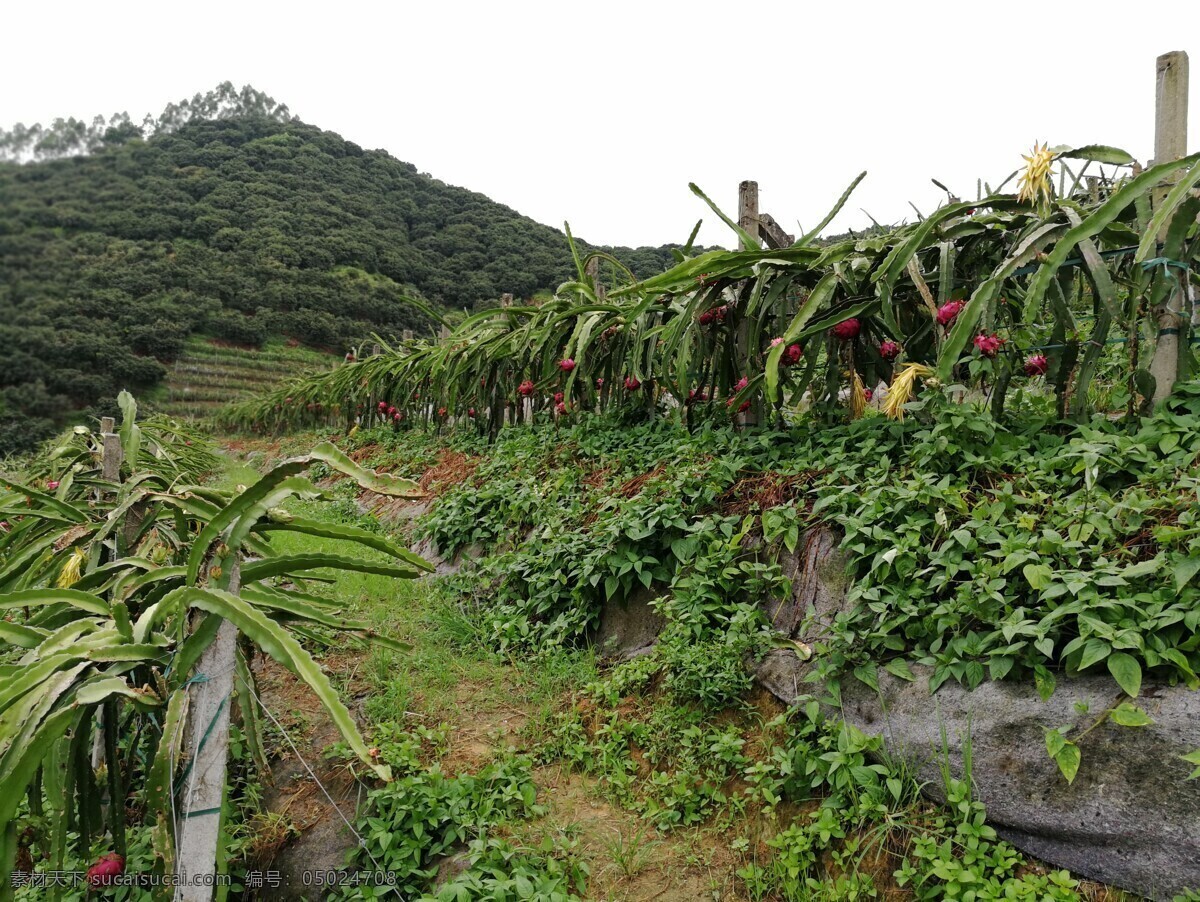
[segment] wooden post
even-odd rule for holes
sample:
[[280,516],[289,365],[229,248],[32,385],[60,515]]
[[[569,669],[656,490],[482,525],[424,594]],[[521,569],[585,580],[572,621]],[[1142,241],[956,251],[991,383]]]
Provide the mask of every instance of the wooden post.
[[121,465],[123,461],[123,451],[119,435],[114,432],[115,423],[112,417],[103,417],[101,421],[101,436],[103,452],[102,463],[102,477],[106,480],[115,482],[119,481]]
[[443,324],[439,332],[439,338],[444,340],[450,337],[451,331],[448,326]]
[[[756,239],[760,238],[759,219],[759,190],[757,181],[747,180],[739,183],[739,212],[738,225],[752,237]],[[741,244],[741,250],[759,249],[760,245],[756,242],[752,245]]]
[[[214,640],[202,654],[195,667],[194,681],[189,687],[184,747],[189,769],[184,782],[177,833],[176,875],[179,879],[174,902],[209,902],[213,898],[221,814],[226,778],[230,715],[236,667],[237,628],[230,621],[222,620]],[[230,576],[229,591],[236,595],[240,587],[239,565],[235,557]]]
[[592,257],[586,262],[585,271],[591,282],[593,290],[599,302],[604,302],[606,298],[606,288],[601,284],[599,276],[599,268],[600,260],[596,257]]
[[513,306],[514,299],[512,293],[503,293],[500,298],[500,306],[503,308],[507,308]]
[[[746,179],[739,184],[739,226],[755,240],[753,244],[746,244],[743,240],[741,250],[760,250],[759,195],[758,182]],[[744,317],[744,309],[738,309],[737,333],[735,337],[737,358],[742,361],[750,361],[750,351],[749,321]],[[759,419],[759,404],[752,404],[747,411],[736,414],[738,425],[755,425]],[[739,295],[745,295],[744,284],[737,289]]]
[[[1187,130],[1189,63],[1187,54],[1181,50],[1160,55],[1156,62],[1155,163],[1160,164],[1187,156]],[[1168,293],[1165,303],[1154,311],[1158,322],[1158,333],[1150,370],[1155,379],[1154,403],[1159,403],[1171,394],[1178,374],[1179,345],[1182,331],[1186,330],[1188,322],[1183,313],[1186,294],[1181,289]],[[1165,235],[1160,233],[1158,240],[1163,242]]]
[[[105,481],[120,482],[120,471],[123,460],[123,450],[119,435],[115,433],[115,420],[111,417],[101,417],[100,422],[100,432],[102,447],[101,476]],[[103,710],[97,712],[94,722],[93,746],[91,754],[91,762],[93,769],[99,768],[105,761],[103,729]],[[101,492],[97,491],[97,497]]]
[[413,330],[409,329],[405,329],[402,333],[402,340],[405,342],[412,342],[414,335]]

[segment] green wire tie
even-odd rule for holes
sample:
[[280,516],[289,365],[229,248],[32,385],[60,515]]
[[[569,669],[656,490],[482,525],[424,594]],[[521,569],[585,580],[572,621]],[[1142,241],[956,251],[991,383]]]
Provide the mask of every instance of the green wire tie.
[[216,807],[186,813],[183,819],[189,819],[197,817],[220,813],[223,809],[220,806]]
[[[230,696],[227,694],[221,701],[217,709],[201,737],[195,755],[176,781],[174,790],[177,795],[195,763],[195,759],[204,748]],[[201,674],[188,682],[207,682],[208,678]]]
[[1141,265],[1143,270],[1149,270],[1157,266],[1161,265],[1165,270],[1169,267],[1173,266],[1185,272],[1190,271],[1190,267],[1187,263],[1164,257],[1157,257],[1144,261]]

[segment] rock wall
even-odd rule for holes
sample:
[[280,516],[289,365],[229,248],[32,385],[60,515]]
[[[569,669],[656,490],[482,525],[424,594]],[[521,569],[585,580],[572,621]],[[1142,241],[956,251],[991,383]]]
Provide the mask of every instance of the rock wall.
[[[841,717],[868,734],[883,736],[888,754],[910,760],[931,796],[942,800],[941,762],[948,756],[953,772],[962,777],[964,745],[970,743],[973,783],[998,833],[1019,848],[1047,862],[1085,876],[1157,899],[1168,899],[1188,887],[1200,887],[1200,780],[1187,780],[1191,767],[1179,757],[1200,747],[1200,692],[1146,681],[1138,702],[1155,722],[1149,727],[1127,728],[1105,723],[1081,741],[1082,762],[1074,783],[1068,784],[1046,752],[1043,729],[1073,724],[1079,733],[1122,695],[1108,674],[1060,679],[1053,697],[1043,703],[1029,679],[985,683],[972,692],[948,682],[932,697],[927,689],[930,669],[913,666],[916,682],[910,683],[879,670],[879,693],[852,678],[843,681]],[[817,529],[809,532],[795,554],[785,556],[784,569],[793,580],[793,596],[767,612],[778,629],[805,644],[820,640],[846,603],[845,563],[831,530]],[[810,666],[789,649],[773,651],[758,667],[758,681],[786,703],[805,693]],[[1086,704],[1089,714],[1081,714],[1075,704]]]

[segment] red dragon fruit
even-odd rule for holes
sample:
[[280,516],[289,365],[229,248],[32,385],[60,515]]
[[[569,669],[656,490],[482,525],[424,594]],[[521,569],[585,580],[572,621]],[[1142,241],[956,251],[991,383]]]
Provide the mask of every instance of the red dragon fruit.
[[447,413],[447,409],[444,407],[439,407],[437,411],[437,416],[441,418],[445,417]]
[[796,365],[801,360],[803,353],[801,345],[797,344],[792,344],[787,347],[781,355],[780,359],[781,365],[788,367]]
[[553,399],[556,404],[561,404],[564,400],[564,393],[561,391],[555,393]]
[[[731,391],[733,396],[747,387],[749,383],[748,377],[742,377],[733,387]],[[738,408],[738,412],[742,412],[749,408],[750,404],[748,399]],[[728,407],[732,405],[734,399],[732,396],[726,400],[726,406]]]
[[996,334],[988,335],[981,333],[974,338],[974,345],[984,357],[991,358],[995,358],[1000,348],[1007,342]]
[[901,346],[896,342],[890,339],[882,341],[879,348],[880,355],[883,359],[891,361],[895,359],[901,352]]
[[534,382],[532,380],[526,379],[518,386],[518,393],[524,397],[530,397],[536,390]]
[[832,334],[841,341],[849,341],[854,339],[860,334],[861,328],[861,322],[856,318],[850,318],[833,326],[831,330]]
[[702,312],[698,319],[701,326],[710,326],[714,319],[714,316],[711,310]]
[[565,403],[561,402],[556,403],[555,411],[558,416],[565,416],[567,413],[567,407]]
[[469,418],[475,418],[476,414],[476,410],[473,407],[468,409],[467,414]]
[[125,861],[123,857],[115,853],[109,853],[101,856],[99,860],[86,871],[86,878],[90,887],[103,887],[112,885],[115,879],[124,873]]
[[949,325],[959,314],[965,306],[965,302],[961,300],[952,300],[941,306],[937,310],[936,317],[938,324],[944,327]]
[[624,386],[627,391],[637,391],[641,386],[640,382],[636,377],[628,376],[624,380]]
[[574,370],[576,366],[575,361],[571,358],[565,358],[559,362],[559,368],[564,372],[568,373]]
[[1023,369],[1026,376],[1030,377],[1043,376],[1048,372],[1049,365],[1046,356],[1042,354],[1035,354],[1030,356],[1025,360]]
[[56,491],[60,484],[59,481],[52,480],[47,482],[46,487],[48,491]]

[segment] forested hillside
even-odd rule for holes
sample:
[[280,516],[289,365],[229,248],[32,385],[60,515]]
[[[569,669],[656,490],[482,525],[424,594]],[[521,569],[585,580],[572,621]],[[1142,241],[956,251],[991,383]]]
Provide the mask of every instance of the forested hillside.
[[[339,352],[377,332],[387,335],[431,326],[419,303],[436,310],[469,308],[509,291],[519,297],[556,286],[574,272],[565,235],[474,192],[445,184],[382,151],[367,151],[331,132],[300,122],[264,94],[225,85],[136,125],[124,114],[87,125],[75,119],[0,132],[0,411],[0,454],[27,447],[74,414],[109,402],[120,388],[144,389],[157,383],[189,334],[199,332],[247,346],[277,334]],[[672,260],[669,248],[611,249],[640,276],[660,271]]]

